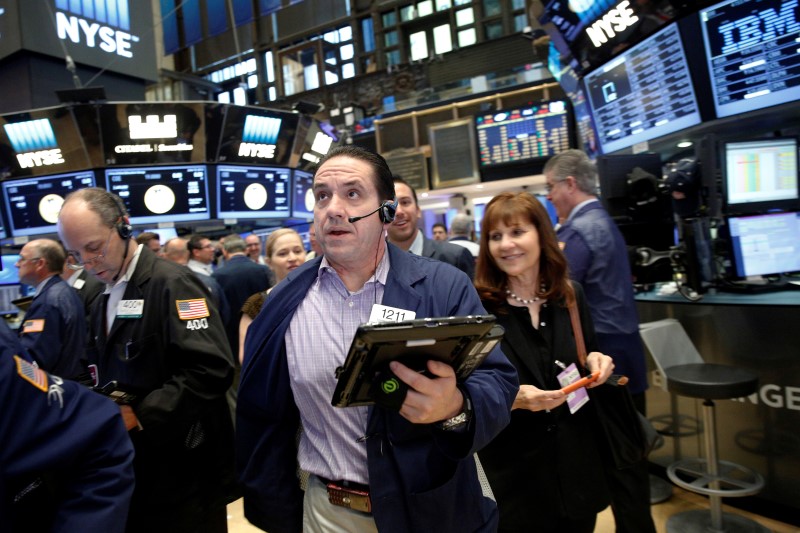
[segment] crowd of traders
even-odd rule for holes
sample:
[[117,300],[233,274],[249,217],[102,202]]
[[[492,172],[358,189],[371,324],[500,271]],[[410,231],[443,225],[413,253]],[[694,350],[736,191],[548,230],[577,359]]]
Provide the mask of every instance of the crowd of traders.
[[[542,205],[528,193],[502,193],[487,205],[478,244],[459,231],[448,241],[429,239],[418,227],[421,213],[413,187],[391,173],[381,156],[349,145],[332,151],[319,165],[314,178],[313,260],[308,258],[298,233],[286,228],[270,234],[262,257],[259,237],[231,235],[221,241],[223,261],[215,268],[215,244],[201,234],[160,243],[153,233],[134,238],[122,201],[102,188],[80,189],[67,197],[58,218],[59,241],[34,239],[20,250],[20,280],[37,288],[17,335],[3,329],[3,404],[13,407],[3,415],[0,437],[11,443],[3,453],[0,530],[60,530],[125,531],[226,532],[226,504],[243,495],[247,519],[267,531],[530,531],[592,531],[597,513],[611,503],[620,531],[652,531],[645,460],[622,471],[610,466],[592,403],[569,401],[561,388],[587,372],[599,375],[589,389],[602,385],[615,368],[631,378],[633,394],[642,398],[646,383],[624,242],[595,196],[596,171],[584,153],[572,149],[553,158],[545,168],[549,196],[562,220],[557,233]],[[405,311],[418,318],[494,313],[507,334],[476,371],[458,380],[451,366],[431,360],[423,374],[395,360],[388,370],[409,389],[398,410],[379,406],[335,408],[330,403],[336,377],[358,325],[370,321],[376,306]],[[589,357],[581,361],[568,308],[577,308]],[[24,450],[42,448],[40,460],[23,460]],[[38,432],[14,431],[40,423]]]

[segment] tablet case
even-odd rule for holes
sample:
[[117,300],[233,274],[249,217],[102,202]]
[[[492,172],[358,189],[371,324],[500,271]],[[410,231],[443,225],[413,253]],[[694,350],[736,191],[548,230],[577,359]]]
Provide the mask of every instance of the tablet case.
[[458,380],[462,380],[478,367],[502,338],[504,333],[503,327],[496,325],[494,315],[478,315],[474,316],[429,318],[399,322],[362,324],[357,330],[344,364],[336,370],[337,384],[332,400],[332,406],[339,407],[369,405],[376,402],[370,390],[376,377],[385,373],[389,362],[396,360],[413,369],[425,373],[427,360],[433,359],[450,364],[454,369]]

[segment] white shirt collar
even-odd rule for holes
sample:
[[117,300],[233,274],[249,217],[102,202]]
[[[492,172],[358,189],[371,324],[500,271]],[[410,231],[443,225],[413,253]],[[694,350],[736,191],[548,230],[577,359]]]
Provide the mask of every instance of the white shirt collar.
[[584,206],[594,202],[600,201],[595,197],[593,197],[582,202],[575,206],[570,213],[567,219],[567,222],[572,220],[574,217]]
[[422,255],[423,251],[424,238],[422,232],[418,229],[417,234],[408,251],[416,255]]

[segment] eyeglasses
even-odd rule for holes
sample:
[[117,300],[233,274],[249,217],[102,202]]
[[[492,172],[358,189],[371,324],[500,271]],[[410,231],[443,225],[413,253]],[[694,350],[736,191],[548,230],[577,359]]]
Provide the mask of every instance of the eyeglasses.
[[41,259],[41,257],[37,257],[25,258],[20,256],[20,257],[15,264],[15,265],[19,265],[21,263],[25,261],[36,261],[40,259]]
[[569,178],[569,177],[563,179],[552,182],[550,182],[546,183],[545,188],[546,192],[549,194],[551,193],[557,184],[566,182]]
[[80,252],[70,251],[68,253],[74,260],[76,264],[69,264],[68,267],[73,270],[79,270],[87,265],[93,265],[101,261],[106,257],[110,243],[111,238],[114,232],[114,228],[112,228],[110,232],[105,246],[101,254],[100,254],[82,261]]

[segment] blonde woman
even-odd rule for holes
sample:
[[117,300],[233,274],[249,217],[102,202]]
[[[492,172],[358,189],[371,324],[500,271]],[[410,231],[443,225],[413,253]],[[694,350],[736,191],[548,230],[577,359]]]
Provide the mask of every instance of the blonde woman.
[[[276,285],[282,281],[290,272],[303,264],[306,259],[306,252],[301,237],[295,230],[288,228],[282,228],[271,233],[267,239],[265,248],[267,265],[272,269],[275,275]],[[245,338],[248,328],[261,309],[269,290],[257,293],[247,299],[241,310],[242,314],[240,319],[239,332],[239,362],[243,362],[243,351]]]

